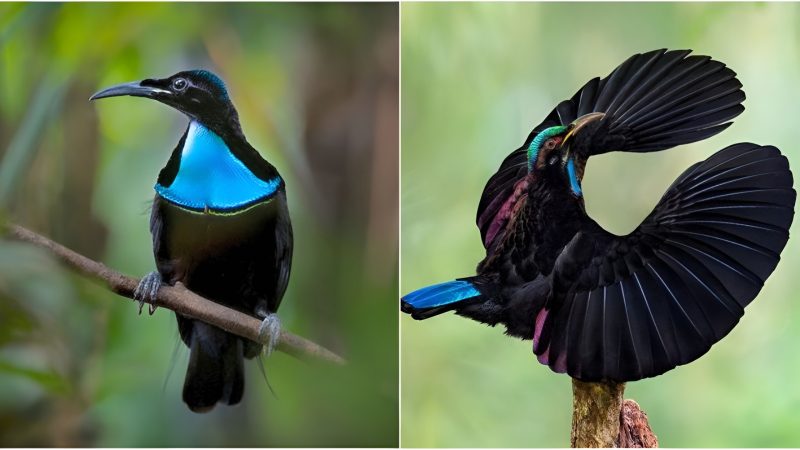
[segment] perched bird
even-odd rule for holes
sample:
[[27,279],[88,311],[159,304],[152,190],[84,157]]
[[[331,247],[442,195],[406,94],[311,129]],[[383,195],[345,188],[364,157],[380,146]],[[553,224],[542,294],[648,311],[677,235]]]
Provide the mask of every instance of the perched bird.
[[[149,79],[111,87],[93,95],[90,100],[118,96],[135,96],[153,99],[177,109],[188,117],[189,124],[157,179],[150,223],[157,270],[144,277],[135,293],[141,307],[146,302],[150,303],[150,314],[154,312],[153,302],[161,285],[180,282],[194,292],[208,299],[262,319],[262,330],[270,339],[270,347],[276,342],[280,332],[280,322],[275,314],[287,287],[292,261],[293,237],[287,205],[284,181],[276,169],[248,143],[241,129],[237,112],[221,79],[205,69],[180,72],[165,79]],[[219,402],[232,405],[241,401],[244,387],[243,358],[254,358],[262,352],[262,345],[233,335],[206,323],[176,314],[181,339],[191,350],[183,391],[183,400],[193,412],[210,411]]]
[[632,56],[605,78],[588,81],[571,99],[562,102],[530,134],[522,147],[510,154],[485,186],[476,218],[487,256],[477,266],[477,275],[420,289],[402,298],[401,310],[420,320],[448,311],[494,326],[503,323],[509,335],[532,340],[537,359],[555,371],[586,381],[629,381],[655,376],[700,357],[733,328],[777,265],[794,213],[795,192],[787,159],[774,147],[743,143],[732,145],[689,168],[672,184],[649,216],[631,233],[623,237],[607,232],[586,214],[581,182],[588,157],[610,151],[651,152],[704,139],[722,131],[743,109],[744,95],[733,71],[706,56],[689,56],[690,51],[656,51]]

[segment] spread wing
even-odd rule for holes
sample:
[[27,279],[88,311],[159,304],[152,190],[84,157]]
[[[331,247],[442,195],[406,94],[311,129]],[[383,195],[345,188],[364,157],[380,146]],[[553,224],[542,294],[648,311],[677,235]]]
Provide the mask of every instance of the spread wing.
[[537,134],[548,127],[568,124],[583,115],[593,112],[606,112],[604,132],[617,138],[608,141],[610,146],[594,145],[592,155],[614,150],[630,152],[651,152],[701,140],[719,133],[731,124],[730,120],[742,113],[745,96],[735,72],[707,56],[689,55],[690,50],[667,51],[658,50],[632,56],[603,79],[595,78],[586,83],[571,99],[561,102],[540,125],[534,128],[522,146],[507,157],[485,186],[478,208],[477,222],[484,245],[487,249],[500,233],[488,233],[489,229],[499,230],[507,219],[507,211],[513,207],[514,192],[527,174],[527,147]]
[[775,147],[763,147],[752,144],[736,144],[691,167],[673,183],[654,210],[632,234],[623,237],[612,235],[599,228],[579,233],[560,255],[553,273],[552,296],[547,307],[538,314],[533,349],[542,362],[558,372],[566,372],[578,379],[629,381],[657,375],[698,358],[732,329],[775,268],[788,238],[794,213],[795,193],[787,160]]

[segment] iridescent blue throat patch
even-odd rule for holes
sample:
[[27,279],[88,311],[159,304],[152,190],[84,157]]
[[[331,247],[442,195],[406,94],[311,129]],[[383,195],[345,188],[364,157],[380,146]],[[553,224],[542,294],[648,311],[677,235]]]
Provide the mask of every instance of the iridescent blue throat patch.
[[228,211],[245,207],[273,196],[281,184],[281,178],[277,176],[267,181],[258,178],[234,155],[219,136],[196,121],[192,121],[186,136],[176,177],[168,187],[157,183],[154,188],[158,194],[169,201],[185,208],[197,210]]
[[573,193],[576,197],[582,197],[582,190],[576,172],[574,160],[573,158],[569,158],[568,162],[566,167],[569,178],[571,189]]

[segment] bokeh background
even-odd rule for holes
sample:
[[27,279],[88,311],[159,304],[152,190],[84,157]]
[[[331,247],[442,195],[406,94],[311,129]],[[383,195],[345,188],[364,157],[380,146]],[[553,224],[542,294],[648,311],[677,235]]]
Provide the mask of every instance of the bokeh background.
[[[471,274],[484,253],[474,219],[483,186],[505,156],[522,143],[532,127],[539,123],[558,102],[569,97],[590,78],[606,75],[632,54],[659,48],[690,48],[726,63],[737,72],[747,95],[746,110],[726,132],[700,143],[654,154],[608,154],[590,159],[583,185],[589,214],[610,231],[621,234],[633,230],[651,210],[671,182],[690,165],[735,142],[746,141],[776,145],[788,156],[800,179],[797,119],[800,115],[800,5],[768,3],[589,3],[493,3],[403,4],[401,10],[402,109],[401,204],[401,292]],[[402,446],[411,447],[513,447],[568,446],[571,415],[570,378],[555,374],[534,359],[530,343],[505,337],[501,328],[492,328],[449,314],[420,323],[404,316],[401,321]],[[800,357],[797,349],[800,342],[800,221],[796,221],[780,264],[738,326],[703,358],[659,377],[629,384],[625,395],[640,403],[663,447],[795,447],[800,445]]]
[[190,413],[180,400],[188,350],[179,343],[173,314],[166,310],[138,317],[134,303],[116,296],[60,268],[47,254],[23,244],[0,239],[0,446],[312,446],[396,446],[398,437],[397,277],[398,127],[398,4],[28,4],[0,4],[0,216],[33,229],[125,273],[141,276],[154,268],[147,218],[155,180],[186,125],[186,117],[156,102],[124,97],[90,104],[87,97],[108,85],[151,77],[164,77],[188,68],[207,68],[225,78],[249,141],[280,170],[286,181],[296,240],[292,279],[280,311],[285,327],[345,355],[350,364],[344,368],[302,362],[280,353],[264,360],[272,394],[254,362],[247,363],[245,400],[238,407],[219,407],[205,416]]

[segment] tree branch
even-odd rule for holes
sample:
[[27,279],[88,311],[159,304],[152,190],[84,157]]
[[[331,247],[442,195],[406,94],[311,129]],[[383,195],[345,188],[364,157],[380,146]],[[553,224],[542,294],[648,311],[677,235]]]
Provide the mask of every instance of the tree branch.
[[619,435],[621,411],[625,384],[584,382],[573,379],[573,410],[571,440],[571,448],[609,448],[614,446],[616,440]]
[[625,384],[610,382],[583,382],[573,378],[573,412],[571,438],[571,448],[651,448],[658,447],[658,441],[649,426],[646,415],[633,400],[623,400]]
[[[188,317],[208,323],[241,337],[264,344],[266,340],[259,337],[260,321],[253,317],[209,300],[194,293],[179,283],[174,286],[164,286],[159,290],[156,305],[176,312]],[[140,280],[122,274],[99,262],[90,259],[30,230],[15,224],[7,224],[5,228],[8,235],[18,240],[33,244],[48,251],[65,264],[84,276],[98,282],[114,293],[131,299]],[[276,349],[301,359],[317,359],[336,364],[345,364],[344,358],[311,341],[281,329],[281,333]]]

